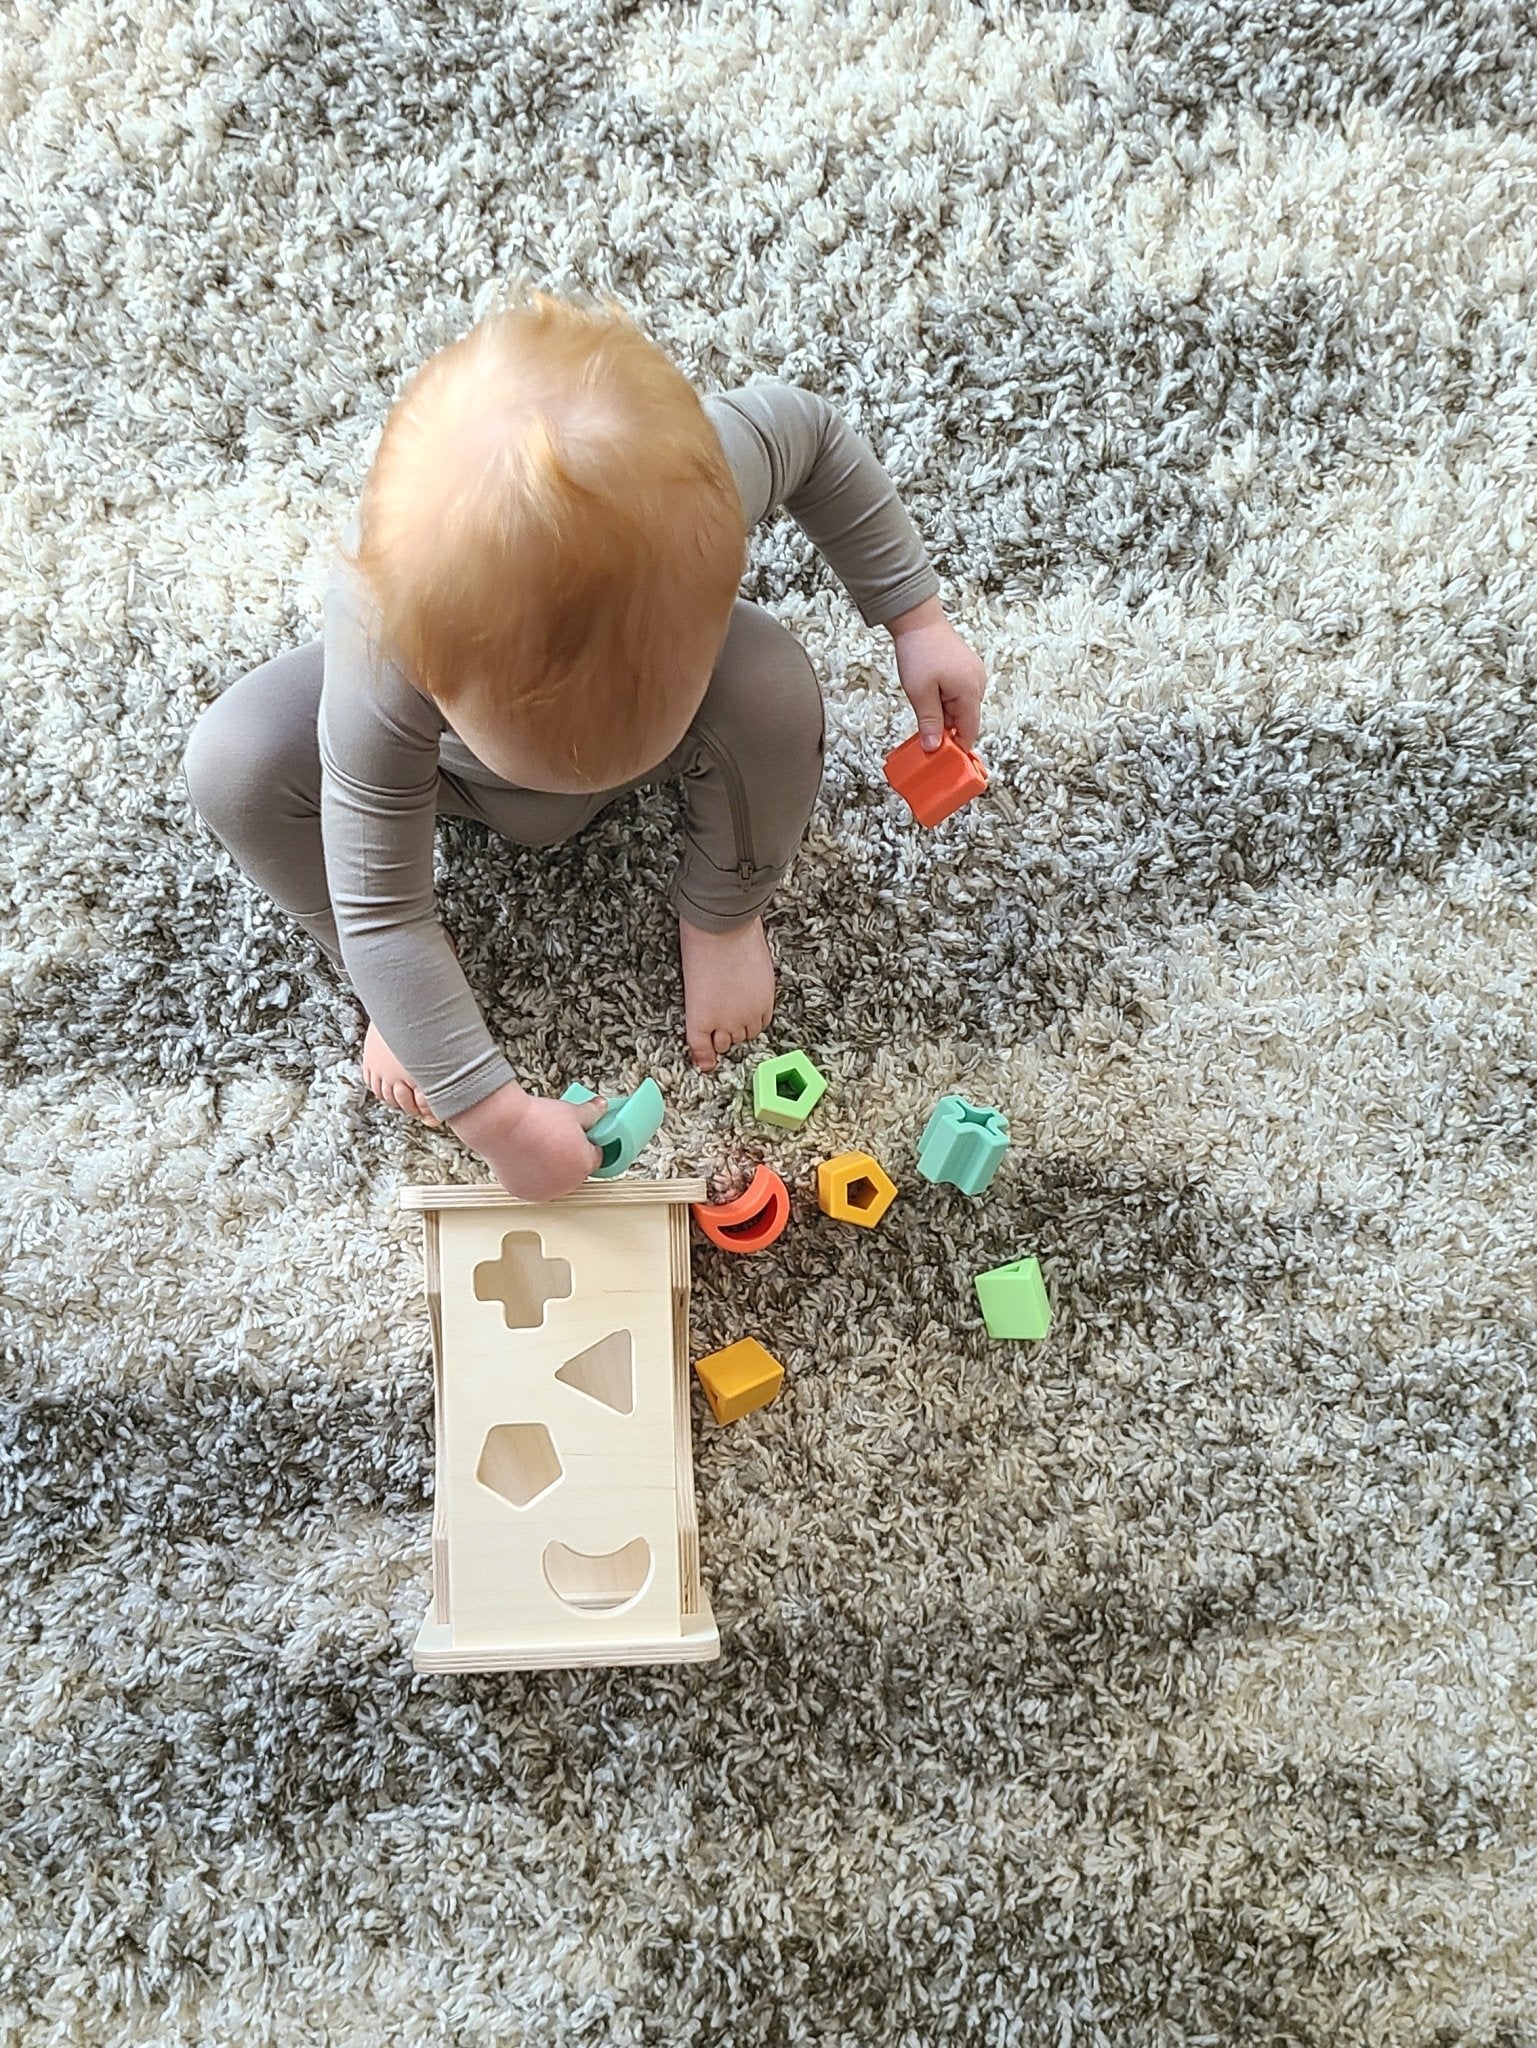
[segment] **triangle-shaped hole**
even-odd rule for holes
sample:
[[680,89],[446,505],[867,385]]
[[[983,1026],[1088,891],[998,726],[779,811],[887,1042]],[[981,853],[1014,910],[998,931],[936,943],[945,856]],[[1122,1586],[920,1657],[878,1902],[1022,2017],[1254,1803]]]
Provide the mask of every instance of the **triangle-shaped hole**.
[[633,1338],[627,1329],[612,1333],[566,1362],[554,1375],[558,1380],[616,1412],[629,1416],[634,1408]]

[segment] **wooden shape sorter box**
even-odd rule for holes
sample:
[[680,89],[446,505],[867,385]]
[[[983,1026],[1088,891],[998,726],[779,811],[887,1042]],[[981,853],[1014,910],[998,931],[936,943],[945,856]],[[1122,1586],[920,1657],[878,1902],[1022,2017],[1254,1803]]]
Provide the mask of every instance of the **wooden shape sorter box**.
[[426,1287],[434,1351],[436,1452],[431,1605],[412,1652],[417,1671],[466,1671],[707,1660],[719,1654],[718,1632],[700,1580],[693,1482],[688,1347],[689,1205],[706,1197],[704,1181],[626,1179],[590,1182],[554,1202],[527,1204],[495,1187],[415,1186],[402,1189],[400,1203],[423,1214]]

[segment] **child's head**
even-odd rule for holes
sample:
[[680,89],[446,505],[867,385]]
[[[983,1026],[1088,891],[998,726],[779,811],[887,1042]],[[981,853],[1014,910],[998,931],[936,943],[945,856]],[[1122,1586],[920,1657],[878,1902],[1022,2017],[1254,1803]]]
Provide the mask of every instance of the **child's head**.
[[600,790],[639,776],[666,757],[692,722],[723,642],[746,561],[742,505],[717,435],[688,381],[615,302],[588,308],[535,293],[514,308],[489,316],[418,369],[391,410],[362,494],[356,562],[378,602],[389,649],[475,752],[507,780],[556,791]]

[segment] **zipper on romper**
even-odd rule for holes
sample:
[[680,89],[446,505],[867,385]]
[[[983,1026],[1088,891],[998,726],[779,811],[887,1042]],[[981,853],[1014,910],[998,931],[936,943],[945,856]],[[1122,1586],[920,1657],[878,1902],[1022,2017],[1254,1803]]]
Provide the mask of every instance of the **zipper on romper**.
[[716,761],[724,776],[732,818],[739,879],[745,882],[752,880],[756,872],[756,865],[747,816],[746,798],[739,771],[724,748],[707,728],[695,727],[695,736]]

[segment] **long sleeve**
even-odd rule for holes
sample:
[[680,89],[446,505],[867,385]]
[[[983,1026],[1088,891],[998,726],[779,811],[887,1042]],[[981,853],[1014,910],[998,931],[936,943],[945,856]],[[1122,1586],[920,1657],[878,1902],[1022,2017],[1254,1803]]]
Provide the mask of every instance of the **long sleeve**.
[[708,398],[704,405],[720,436],[740,491],[748,532],[780,504],[796,519],[848,592],[867,625],[882,624],[939,593],[940,581],[891,481],[868,443],[822,397],[780,382],[762,382]]
[[439,740],[447,721],[370,642],[377,611],[357,575],[338,558],[324,598],[324,674],[318,728],[321,769],[321,823],[326,870],[344,966],[367,1012],[441,1119],[459,1115],[516,1076],[488,1028],[439,919],[435,895],[434,852]]
[[[436,707],[377,646],[378,609],[361,578],[338,556],[324,599],[324,674],[319,719],[322,833],[327,876],[344,966],[369,1015],[439,1117],[455,1118],[516,1076],[492,1036],[437,915],[434,852],[440,745],[463,748]],[[705,400],[736,481],[747,532],[781,504],[795,517],[845,586],[868,624],[880,624],[937,592],[939,583],[892,484],[867,444],[820,397],[771,382]],[[342,540],[356,540],[355,518]]]

